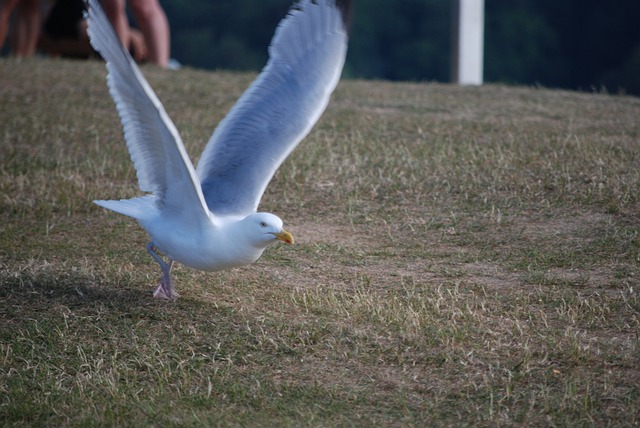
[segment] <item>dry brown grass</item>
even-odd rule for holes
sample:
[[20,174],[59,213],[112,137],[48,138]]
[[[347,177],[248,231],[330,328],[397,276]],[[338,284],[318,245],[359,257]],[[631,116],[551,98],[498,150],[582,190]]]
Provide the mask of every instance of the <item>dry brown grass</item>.
[[[128,197],[138,193],[115,110],[105,88],[103,64],[43,60],[19,62],[2,59],[0,101],[0,420],[9,425],[406,425],[410,426],[583,425],[635,426],[640,420],[639,264],[640,102],[638,98],[492,85],[469,89],[435,84],[342,81],[322,121],[279,171],[263,199],[263,208],[281,215],[298,240],[297,246],[272,248],[256,265],[211,275],[179,266],[175,278],[183,298],[173,303],[153,301],[149,293],[159,271],[144,250],[145,234],[134,222],[91,205],[91,199]],[[252,78],[250,74],[144,70],[196,158],[214,127]]]

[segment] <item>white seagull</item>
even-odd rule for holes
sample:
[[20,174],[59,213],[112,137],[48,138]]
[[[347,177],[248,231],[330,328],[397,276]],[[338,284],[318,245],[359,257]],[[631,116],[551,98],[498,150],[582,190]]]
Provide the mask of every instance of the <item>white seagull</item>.
[[277,28],[270,45],[268,63],[218,126],[207,144],[196,169],[190,160],[177,130],[154,92],[129,54],[122,46],[97,0],[87,0],[88,31],[92,45],[106,61],[108,86],[121,120],[128,149],[136,170],[140,190],[149,194],[128,200],[95,200],[96,204],[121,214],[135,218],[151,237],[146,249],[162,268],[162,277],[153,297],[171,299],[178,297],[173,287],[170,273],[174,261],[204,271],[216,271],[252,263],[258,259],[266,248],[279,240],[289,244],[293,243],[293,236],[283,229],[283,221],[275,215],[256,211],[264,191],[279,166],[309,132],[324,111],[339,80],[346,56],[352,0],[297,0]]

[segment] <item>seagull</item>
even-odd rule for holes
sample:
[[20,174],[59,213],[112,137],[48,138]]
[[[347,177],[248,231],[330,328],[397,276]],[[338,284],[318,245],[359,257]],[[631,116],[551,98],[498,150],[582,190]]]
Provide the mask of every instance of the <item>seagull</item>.
[[204,150],[196,168],[192,164],[179,134],[160,101],[134,61],[117,37],[98,0],[86,0],[90,43],[106,62],[108,87],[122,123],[127,147],[136,170],[138,183],[143,196],[122,200],[95,200],[97,205],[137,220],[151,237],[146,249],[161,268],[162,275],[153,297],[173,300],[179,296],[172,285],[171,270],[175,262],[203,271],[219,271],[255,262],[269,246],[279,241],[293,245],[294,237],[283,228],[283,222],[277,215],[257,211],[261,197],[279,166],[310,131],[324,111],[341,75],[347,51],[349,25],[352,7],[351,0],[302,0],[294,2],[285,18],[279,23],[269,47],[268,63],[214,131]]

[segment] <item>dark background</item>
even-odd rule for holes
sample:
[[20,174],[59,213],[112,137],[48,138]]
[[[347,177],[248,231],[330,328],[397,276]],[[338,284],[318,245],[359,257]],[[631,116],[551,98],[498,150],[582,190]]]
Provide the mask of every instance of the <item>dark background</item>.
[[[604,90],[640,94],[640,0],[485,0],[485,81],[587,90]],[[357,78],[449,82],[451,27],[451,0],[357,0],[345,76]],[[292,0],[160,0],[169,18],[172,32],[172,56],[185,65],[210,69],[259,70],[267,60],[267,45],[279,20],[286,14]]]

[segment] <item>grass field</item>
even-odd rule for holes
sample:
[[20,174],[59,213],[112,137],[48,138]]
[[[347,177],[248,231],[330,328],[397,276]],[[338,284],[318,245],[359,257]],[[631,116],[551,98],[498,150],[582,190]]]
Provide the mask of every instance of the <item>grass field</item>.
[[[267,190],[261,208],[280,215],[299,243],[271,248],[255,265],[211,275],[178,265],[174,276],[181,298],[171,303],[150,298],[160,271],[145,250],[146,234],[134,221],[92,205],[92,199],[127,198],[140,193],[100,62],[0,60],[0,423],[5,426],[372,426],[638,426],[640,417],[640,98],[492,85],[465,88],[436,84],[342,81],[320,123],[281,168]],[[148,68],[144,70],[196,159],[214,128],[254,75],[190,70],[171,72]]]

